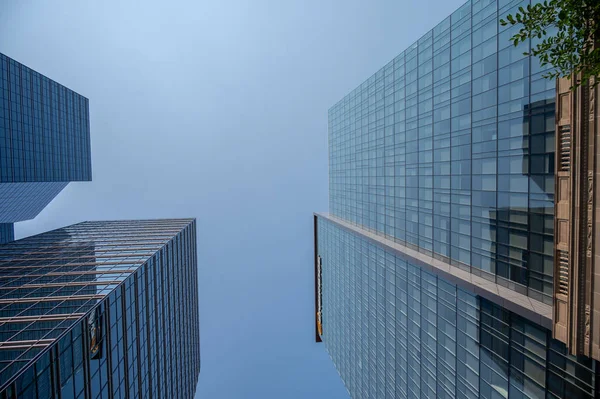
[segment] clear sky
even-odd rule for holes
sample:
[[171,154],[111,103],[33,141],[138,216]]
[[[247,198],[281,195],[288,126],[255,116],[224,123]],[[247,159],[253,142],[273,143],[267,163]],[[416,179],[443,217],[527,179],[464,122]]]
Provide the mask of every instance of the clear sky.
[[200,398],[347,398],[346,391],[323,345],[314,343],[314,311],[312,211],[327,211],[327,109],[457,8],[463,0],[376,1],[352,0],[264,0],[164,1],[0,0],[0,51],[89,98],[91,119],[93,183],[72,183],[34,220],[16,225],[18,238],[85,220],[184,217],[198,218],[199,286],[202,367],[196,396]]

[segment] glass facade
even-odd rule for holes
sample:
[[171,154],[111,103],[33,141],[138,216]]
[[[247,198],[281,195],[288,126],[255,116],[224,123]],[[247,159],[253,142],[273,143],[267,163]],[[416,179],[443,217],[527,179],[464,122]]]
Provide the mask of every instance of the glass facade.
[[14,240],[14,224],[12,223],[0,223],[0,244],[2,244],[10,242]]
[[99,222],[85,222],[3,245],[0,249],[0,398],[136,398],[193,397],[200,369],[196,236],[196,223],[194,219]]
[[474,0],[466,3],[345,97],[329,110],[330,213],[363,228],[508,287],[545,303],[551,304],[553,279],[554,147],[554,81],[546,80],[537,60],[523,55],[531,43],[515,48],[509,40],[516,28],[499,26],[498,20],[530,2],[510,0]]
[[455,285],[399,257],[357,234],[349,231],[326,219],[318,217],[317,252],[321,259],[322,287],[322,339],[351,396],[356,398],[595,398],[600,394],[596,389],[600,371],[599,364],[590,358],[569,356],[564,344],[551,338],[551,331]]
[[[4,206],[0,206],[0,222],[14,222],[34,218],[69,181],[91,181],[91,156],[88,99],[0,53],[0,194]],[[15,212],[20,201],[22,208],[29,211]],[[23,198],[18,196],[27,193]],[[24,203],[32,200],[31,204]]]
[[10,222],[28,220],[35,218],[68,184],[68,182],[33,182],[29,183],[0,183],[0,222]]
[[554,208],[555,118],[555,82],[542,77],[545,71],[536,59],[522,54],[535,44],[534,39],[515,48],[510,40],[519,27],[501,27],[498,20],[530,4],[530,0],[470,0],[449,16],[337,103],[329,111],[329,215],[315,215],[315,266],[316,342],[323,341],[352,398],[444,397],[449,398],[600,398],[599,364],[590,358],[570,356],[564,344],[552,339]]

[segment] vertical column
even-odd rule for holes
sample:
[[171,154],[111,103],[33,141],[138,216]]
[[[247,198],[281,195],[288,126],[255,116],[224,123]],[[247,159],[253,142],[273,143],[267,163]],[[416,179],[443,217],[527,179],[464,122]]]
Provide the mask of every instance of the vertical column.
[[430,31],[418,41],[418,117],[419,187],[418,197],[419,213],[419,250],[430,255],[433,251],[433,59],[433,31]]
[[405,149],[406,153],[405,173],[406,195],[406,212],[405,216],[406,224],[406,238],[407,244],[418,251],[419,239],[419,151],[418,108],[418,46],[415,42],[405,53],[406,82],[405,87],[405,113],[406,145]]
[[572,355],[582,354],[600,360],[600,336],[596,333],[600,327],[600,294],[598,290],[600,278],[595,260],[598,243],[597,225],[594,224],[597,205],[595,187],[596,183],[594,178],[597,174],[596,145],[598,129],[596,98],[598,93],[594,78],[575,89],[570,89],[576,78],[559,79],[557,84],[556,99],[556,135],[557,161],[555,166],[556,182],[555,227],[554,294],[553,337],[565,343]]
[[588,218],[588,220],[593,220],[596,227],[594,231],[592,255],[591,261],[592,265],[589,281],[591,286],[589,288],[591,296],[592,309],[591,314],[591,331],[597,332],[591,338],[591,357],[600,361],[600,259],[600,235],[597,230],[600,225],[600,190],[597,189],[597,182],[600,175],[598,160],[600,157],[600,148],[598,144],[598,137],[600,134],[600,113],[598,103],[598,97],[600,93],[598,85],[594,86],[597,81],[598,77],[594,77],[590,82],[590,100],[589,119],[590,133],[595,138],[592,153],[595,159],[593,175],[595,177],[593,186],[594,190],[593,196],[594,200],[593,211],[594,213],[593,218]]
[[573,97],[570,87],[571,79],[559,79],[557,83],[556,114],[556,143],[557,157],[555,179],[556,200],[555,205],[555,229],[554,294],[553,337],[563,342],[568,343],[568,328],[570,316],[569,302],[570,282],[570,252],[571,230],[571,169],[572,165],[571,148],[572,144],[571,123],[571,116],[573,104]]
[[451,160],[451,247],[450,256],[454,264],[468,269],[471,262],[471,71],[472,67],[471,50],[471,3],[469,2],[456,11],[451,16],[451,98],[450,102],[451,130],[450,136]]
[[433,173],[433,248],[434,256],[445,261],[450,259],[450,196],[451,179],[450,172],[451,168],[450,131],[450,99],[451,95],[450,84],[450,61],[451,57],[450,42],[450,16],[433,29]]
[[394,60],[386,65],[385,69],[384,84],[384,155],[383,163],[384,165],[384,180],[382,189],[385,196],[385,236],[391,239],[395,236],[395,186],[394,182],[395,174],[395,159],[394,110],[394,94],[395,90],[394,75]]
[[394,159],[394,189],[395,219],[394,223],[396,240],[403,243],[406,241],[406,143],[405,120],[405,61],[404,52],[395,58],[394,63],[394,84],[395,88],[394,97],[394,146],[395,150]]

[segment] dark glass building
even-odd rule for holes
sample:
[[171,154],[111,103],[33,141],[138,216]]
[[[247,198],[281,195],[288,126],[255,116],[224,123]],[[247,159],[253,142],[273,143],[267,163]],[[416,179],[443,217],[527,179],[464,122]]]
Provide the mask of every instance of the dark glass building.
[[196,236],[195,219],[173,219],[168,220],[85,222],[13,242],[0,247],[0,398],[193,398],[200,369]]
[[470,0],[329,109],[329,214],[315,214],[315,269],[316,341],[323,341],[352,398],[446,397],[451,398],[600,398],[598,362],[553,339],[553,305],[555,290],[555,82],[542,77],[545,71],[534,58],[522,55],[532,43],[515,48],[509,39],[519,28],[501,27],[498,20],[531,2],[508,0]]
[[91,171],[91,156],[88,99],[0,53],[0,224],[32,219],[71,181],[90,181],[92,176]]
[[14,240],[14,224],[12,223],[0,223],[0,244],[3,244]]

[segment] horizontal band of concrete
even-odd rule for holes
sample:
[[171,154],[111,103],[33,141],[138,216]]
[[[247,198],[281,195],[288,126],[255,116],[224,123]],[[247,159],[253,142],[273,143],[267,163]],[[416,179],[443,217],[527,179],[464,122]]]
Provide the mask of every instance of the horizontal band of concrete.
[[389,252],[431,273],[439,276],[451,283],[455,284],[461,288],[471,292],[495,303],[510,311],[519,315],[548,329],[552,330],[552,307],[539,301],[471,273],[462,269],[421,253],[398,243],[364,230],[357,226],[352,225],[343,220],[325,213],[314,213],[319,218],[324,219],[350,232],[359,236]]

